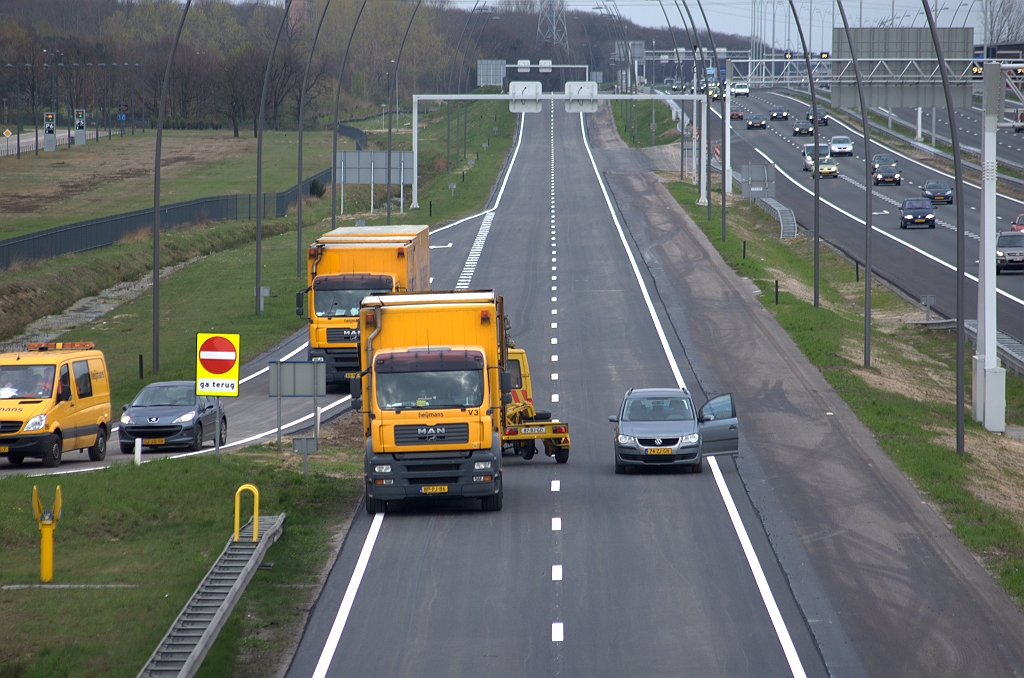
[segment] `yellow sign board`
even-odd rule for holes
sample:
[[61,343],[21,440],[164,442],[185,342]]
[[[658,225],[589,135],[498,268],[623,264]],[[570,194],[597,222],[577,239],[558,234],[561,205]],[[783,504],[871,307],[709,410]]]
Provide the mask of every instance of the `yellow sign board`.
[[10,137],[12,134],[10,130],[9,129],[5,129],[3,133],[4,137]]
[[240,334],[221,334],[197,333],[196,352],[196,395],[237,397],[239,385],[238,377],[240,360]]

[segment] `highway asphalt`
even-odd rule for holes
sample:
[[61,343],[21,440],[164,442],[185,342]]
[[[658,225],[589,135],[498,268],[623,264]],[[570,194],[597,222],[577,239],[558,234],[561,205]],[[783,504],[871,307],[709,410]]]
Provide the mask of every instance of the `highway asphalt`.
[[[953,183],[952,178],[878,144],[872,139],[873,153],[892,153],[898,156],[903,182],[901,186],[872,186],[873,204],[872,260],[875,271],[916,300],[923,294],[936,294],[936,310],[951,319],[956,316],[955,279],[956,256],[955,205],[936,206],[937,229],[899,229],[899,206],[905,198],[920,197],[922,184],[936,178]],[[781,103],[790,107],[791,121],[771,123],[766,130],[746,130],[745,121],[733,121],[732,167],[742,173],[742,163],[777,164],[776,198],[793,210],[801,227],[813,229],[813,177],[802,169],[800,149],[811,137],[793,137],[792,116],[803,116],[807,106],[783,94],[759,91],[739,104],[747,116],[752,112],[767,115],[772,104]],[[855,140],[854,157],[838,158],[840,173],[839,179],[821,179],[820,235],[863,264],[865,251],[864,220],[865,209],[863,137],[853,129],[833,120],[819,131],[824,142],[834,135],[846,135]],[[966,318],[976,318],[980,215],[980,189],[965,181],[966,271],[969,277],[965,290]],[[998,277],[998,327],[1015,338],[1024,338],[1024,274],[1008,272]],[[1017,214],[1024,211],[1024,201],[1000,193],[997,203],[997,229],[1006,229]],[[720,139],[720,117],[713,117],[712,139]]]
[[[1024,616],[909,484],[760,304],[750,283],[735,276],[660,185],[642,157],[623,148],[610,129],[607,107],[588,124],[595,147],[591,156],[577,117],[545,105],[544,113],[525,116],[523,138],[502,200],[490,219],[470,288],[494,288],[503,294],[517,344],[531,356],[537,399],[572,426],[573,444],[568,464],[505,457],[503,511],[483,514],[474,500],[391,507],[385,515],[358,512],[311,615],[287,675],[291,677],[466,675],[521,676],[852,676],[1019,675],[1024,673]],[[660,469],[623,476],[613,474],[610,415],[630,386],[663,386],[686,383],[700,404],[706,396],[734,392],[741,424],[741,453],[706,462],[703,475],[665,473]],[[449,287],[462,275],[471,243],[481,244],[483,219],[474,219],[432,236],[434,289]]]

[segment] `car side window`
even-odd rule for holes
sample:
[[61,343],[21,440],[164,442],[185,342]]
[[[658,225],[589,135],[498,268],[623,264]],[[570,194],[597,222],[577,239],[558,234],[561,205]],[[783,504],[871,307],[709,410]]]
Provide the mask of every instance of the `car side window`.
[[57,402],[61,402],[70,401],[72,397],[71,390],[71,379],[67,364],[61,366],[59,376],[57,391]]
[[507,370],[511,376],[511,389],[522,389],[523,387],[520,361],[516,359],[509,359],[507,366]]
[[706,415],[711,415],[717,420],[735,417],[734,404],[731,395],[727,394],[710,399],[701,409],[701,412]]
[[83,360],[81,361],[76,361],[72,363],[75,383],[77,390],[77,394],[79,398],[85,398],[92,397],[93,391],[88,361]]

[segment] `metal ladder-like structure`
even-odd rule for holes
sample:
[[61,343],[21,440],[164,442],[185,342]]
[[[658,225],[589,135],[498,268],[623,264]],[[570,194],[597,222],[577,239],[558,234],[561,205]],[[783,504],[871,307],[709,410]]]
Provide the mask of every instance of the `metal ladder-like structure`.
[[186,678],[195,675],[220,631],[260,564],[269,548],[282,534],[285,517],[283,513],[277,516],[260,516],[258,540],[253,542],[253,525],[252,520],[240,529],[238,541],[232,537],[223,551],[181,612],[138,676],[144,678],[161,676]]

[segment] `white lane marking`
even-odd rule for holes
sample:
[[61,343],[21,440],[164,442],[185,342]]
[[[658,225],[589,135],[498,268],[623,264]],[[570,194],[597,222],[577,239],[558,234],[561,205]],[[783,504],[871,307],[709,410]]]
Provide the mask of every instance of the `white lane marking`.
[[554,492],[560,491],[560,480],[552,480],[551,483],[551,491]]
[[557,286],[551,286],[551,290],[553,291],[557,291]]
[[557,279],[557,275],[554,275],[550,277],[552,281],[556,281]]
[[[265,373],[269,372],[269,365],[248,376],[241,379],[238,383],[243,384]],[[286,361],[301,351],[308,347],[308,341],[303,343],[298,347],[284,356],[280,361]]]
[[446,245],[431,245],[430,244],[429,249],[445,249],[452,248],[454,244],[450,242]]
[[553,622],[552,625],[551,636],[553,642],[562,642],[564,639],[564,631],[562,622]]
[[551,344],[553,345],[557,345],[558,341],[557,337],[553,337],[552,339],[551,337]]
[[552,531],[561,531],[561,517],[553,517],[551,520],[551,527]]
[[[713,455],[708,461],[716,475],[719,490],[733,523],[734,528],[743,548],[747,561],[757,583],[759,592],[773,624],[774,629],[785,654],[794,678],[807,678],[786,625],[780,614],[772,592],[764,577],[758,558],[750,543],[745,529],[736,509],[727,485],[718,479],[721,475]],[[685,389],[685,384],[662,328],[620,224],[593,156],[586,132],[584,115],[580,114],[581,129],[586,147],[596,176],[605,198],[606,203],[648,305],[648,309],[661,337],[663,348],[671,366],[678,386]]]
[[552,298],[551,296],[551,302],[557,302],[557,297],[553,296]]
[[[955,273],[956,266],[877,227],[872,224],[872,230],[941,265]],[[822,197],[821,202],[858,223],[864,225],[864,220],[841,208]],[[777,171],[799,188],[808,194],[813,195],[812,191],[805,187],[776,165]],[[1024,305],[1024,299],[1019,298],[997,287],[996,293],[1019,304]],[[775,164],[770,157],[759,149],[753,149],[770,163]],[[965,272],[965,277],[977,283],[978,277]]]
[[551,361],[554,362],[558,362],[558,355],[554,354],[551,357]]
[[552,373],[551,376],[551,380],[558,380],[558,373]]
[[552,309],[551,314],[553,315],[557,315],[557,309]]
[[365,540],[344,596],[322,652],[313,674],[313,678],[322,678],[326,676],[353,604],[356,595],[370,558],[376,540],[379,534],[385,513],[376,513],[373,518],[370,529]]
[[559,394],[555,393],[551,395],[551,402],[554,403],[560,402],[559,398]]
[[464,290],[469,288],[478,263],[480,254],[484,246],[492,224],[494,216],[494,212],[490,212],[484,216],[476,237],[471,249],[465,265],[456,285],[456,290]]
[[551,329],[557,329],[557,322],[552,322],[551,325]]
[[563,570],[562,565],[558,564],[554,564],[552,567],[552,581],[562,581],[563,577]]

